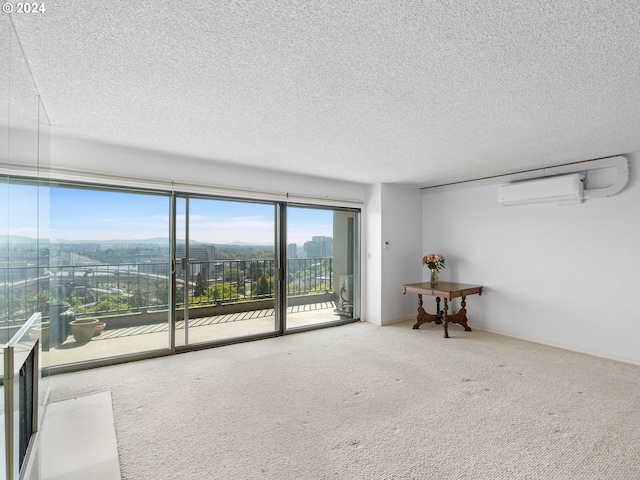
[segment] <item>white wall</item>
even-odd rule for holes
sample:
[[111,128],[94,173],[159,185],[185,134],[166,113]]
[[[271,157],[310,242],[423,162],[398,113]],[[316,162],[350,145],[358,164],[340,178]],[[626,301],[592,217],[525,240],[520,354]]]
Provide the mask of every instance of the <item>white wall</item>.
[[[588,200],[578,205],[560,207],[553,204],[503,207],[498,202],[497,185],[440,193],[424,193],[423,198],[423,249],[446,255],[447,268],[441,272],[441,279],[484,285],[484,295],[466,298],[470,325],[603,356],[640,363],[640,318],[634,305],[640,283],[637,278],[640,267],[640,222],[639,218],[640,184],[636,178],[640,157],[640,153],[630,154],[631,180],[623,191],[612,197]],[[461,336],[463,330],[454,325],[449,331]]]
[[[402,290],[402,284],[420,282],[422,269],[421,259],[422,255],[422,212],[421,191],[417,189],[385,184],[382,188],[382,272],[381,281],[382,295],[381,316],[383,325],[406,319],[408,317],[416,317],[417,301],[414,295],[403,295]],[[388,241],[388,249],[384,248]]]
[[377,325],[382,325],[382,251],[381,247],[382,239],[382,184],[375,184],[367,187],[365,205],[363,217],[363,228],[362,249],[364,253],[364,258],[362,262],[363,270],[362,292],[361,297],[362,306],[361,319]]
[[[364,313],[362,319],[378,325],[390,324],[416,315],[417,299],[402,294],[402,284],[421,281],[421,276],[422,214],[421,194],[419,189],[386,184],[376,184],[368,187],[365,214],[364,248],[365,252],[365,285],[363,299]],[[388,241],[388,249],[383,248]]]

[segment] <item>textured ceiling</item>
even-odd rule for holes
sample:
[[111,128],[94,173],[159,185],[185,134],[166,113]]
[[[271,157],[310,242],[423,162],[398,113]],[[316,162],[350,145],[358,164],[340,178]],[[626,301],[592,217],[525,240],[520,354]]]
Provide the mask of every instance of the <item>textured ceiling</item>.
[[207,159],[369,183],[384,182],[428,186],[632,152],[640,149],[640,2],[634,0],[497,0],[349,1],[345,0],[289,1],[147,1],[48,0],[42,14],[12,14],[14,25],[56,134],[200,157]]

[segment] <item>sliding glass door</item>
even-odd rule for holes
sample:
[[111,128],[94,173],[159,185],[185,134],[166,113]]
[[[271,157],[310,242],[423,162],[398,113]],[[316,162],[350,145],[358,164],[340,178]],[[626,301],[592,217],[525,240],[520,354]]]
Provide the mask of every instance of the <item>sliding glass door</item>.
[[276,332],[275,292],[276,288],[275,220],[276,204],[255,203],[179,196],[176,203],[176,305],[176,347],[220,341]]
[[353,210],[289,206],[287,210],[287,309],[286,320],[287,330],[292,330],[326,324],[339,323],[349,321],[357,317],[357,300],[356,289],[358,285],[357,271],[358,245],[358,212]]
[[169,259],[169,215],[170,195],[160,194],[52,185],[50,192],[50,244],[42,254],[47,256],[48,268],[43,272],[49,279],[48,291],[45,296],[43,343],[51,367],[170,349],[169,306],[171,273]]

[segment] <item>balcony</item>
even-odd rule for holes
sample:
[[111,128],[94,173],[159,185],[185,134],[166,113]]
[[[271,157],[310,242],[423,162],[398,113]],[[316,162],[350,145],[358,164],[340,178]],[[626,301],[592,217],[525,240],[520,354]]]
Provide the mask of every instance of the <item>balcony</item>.
[[[48,269],[12,268],[0,269],[0,327],[8,334],[19,327],[30,312],[42,310],[47,315],[52,304],[68,305],[76,318],[95,318],[106,323],[105,330],[86,344],[77,344],[66,327],[71,315],[60,315],[52,310],[50,321],[50,347],[44,358],[50,366],[61,365],[168,348],[169,331],[170,265],[166,263],[144,263],[140,264],[110,265],[56,266]],[[227,260],[210,262],[190,262],[184,269],[178,266],[176,272],[176,346],[228,340],[249,335],[273,332],[275,328],[274,293],[275,263],[271,260]],[[332,257],[319,258],[289,259],[287,266],[287,325],[288,329],[345,320],[352,316],[339,301],[333,277]]]

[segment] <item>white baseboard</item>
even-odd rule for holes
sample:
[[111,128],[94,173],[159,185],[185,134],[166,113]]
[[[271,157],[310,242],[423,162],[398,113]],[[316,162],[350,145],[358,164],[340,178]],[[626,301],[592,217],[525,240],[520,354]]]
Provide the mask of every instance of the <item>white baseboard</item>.
[[384,326],[402,322],[409,321],[413,320],[414,322],[416,320],[416,316],[417,315],[413,314],[408,316],[396,319],[384,321],[382,322],[382,326]]
[[469,326],[474,329],[505,336],[543,345],[562,349],[575,352],[589,355],[620,362],[640,366],[640,360],[631,359],[626,357],[621,357],[604,354],[600,352],[584,349],[562,344],[547,341],[525,336],[509,333],[502,331],[470,324]]

